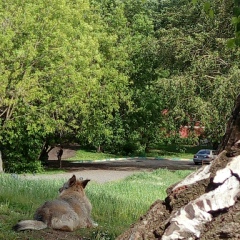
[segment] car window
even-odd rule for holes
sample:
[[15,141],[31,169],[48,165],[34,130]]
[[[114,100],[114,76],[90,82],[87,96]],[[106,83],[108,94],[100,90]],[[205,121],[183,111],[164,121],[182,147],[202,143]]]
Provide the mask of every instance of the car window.
[[196,154],[210,154],[210,151],[208,150],[201,150]]
[[217,155],[217,151],[213,151],[213,155]]

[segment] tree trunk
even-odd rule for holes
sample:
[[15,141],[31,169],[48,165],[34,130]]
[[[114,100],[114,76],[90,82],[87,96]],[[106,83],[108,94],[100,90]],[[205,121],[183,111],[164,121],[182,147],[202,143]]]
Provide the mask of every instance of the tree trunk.
[[1,150],[0,152],[0,173],[3,172],[3,166],[2,157]]
[[43,165],[47,165],[48,159],[49,158],[48,153],[55,147],[50,145],[49,146],[47,139],[43,144],[41,152],[38,158],[40,161],[41,159],[41,161]]
[[237,98],[234,109],[227,125],[226,132],[220,145],[218,157],[209,165],[205,165],[195,172],[186,177],[184,180],[174,185],[167,189],[167,198],[163,201],[157,200],[150,208],[147,213],[143,216],[125,232],[116,239],[120,240],[135,239],[133,240],[144,239],[150,240],[153,239],[171,240],[180,239],[202,239],[206,240],[217,239],[240,239],[240,94]]
[[62,167],[62,160],[60,159],[58,159],[58,163],[60,170]]

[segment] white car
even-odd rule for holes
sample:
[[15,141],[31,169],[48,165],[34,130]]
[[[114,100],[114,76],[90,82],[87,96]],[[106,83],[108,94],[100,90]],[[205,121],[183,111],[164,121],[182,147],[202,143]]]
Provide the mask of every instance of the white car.
[[217,154],[218,153],[214,150],[208,149],[202,149],[200,150],[194,155],[193,160],[196,165],[198,164],[202,164],[203,162],[205,163],[209,163],[216,158]]

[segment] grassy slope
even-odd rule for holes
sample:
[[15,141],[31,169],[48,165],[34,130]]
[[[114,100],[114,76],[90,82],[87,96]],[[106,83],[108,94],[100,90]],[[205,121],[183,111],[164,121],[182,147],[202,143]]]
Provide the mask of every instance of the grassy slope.
[[[164,199],[166,195],[165,191],[167,187],[174,183],[179,181],[184,177],[190,173],[190,171],[180,171],[172,172],[164,169],[160,169],[151,173],[144,172],[133,175],[123,180],[104,184],[90,183],[86,190],[93,206],[93,219],[98,222],[99,227],[95,229],[78,230],[77,234],[87,236],[90,240],[99,239],[113,239],[127,228],[143,214],[156,199]],[[4,174],[0,174],[0,184],[1,188],[0,195],[0,239],[27,239],[23,237],[31,236],[31,232],[23,233],[15,233],[10,228],[20,219],[31,219],[35,209],[45,201],[51,199],[56,198],[58,189],[63,182],[59,180],[48,181],[44,180],[40,181],[29,181],[16,179],[10,175]],[[39,239],[41,239],[39,234]]]

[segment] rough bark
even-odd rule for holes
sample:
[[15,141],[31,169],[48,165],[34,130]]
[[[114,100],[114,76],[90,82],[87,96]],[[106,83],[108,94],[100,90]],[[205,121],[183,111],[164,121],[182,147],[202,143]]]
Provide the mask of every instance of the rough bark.
[[2,157],[1,150],[0,152],[0,172],[3,172],[3,166]]
[[226,132],[220,145],[218,157],[209,165],[205,165],[197,171],[191,174],[182,181],[174,185],[167,189],[168,195],[164,201],[157,200],[150,208],[147,213],[143,216],[125,232],[116,239],[121,240],[133,240],[144,239],[148,240],[155,239],[169,240],[176,239],[215,239],[240,239],[240,144],[240,94],[237,98],[233,112],[227,124]]

